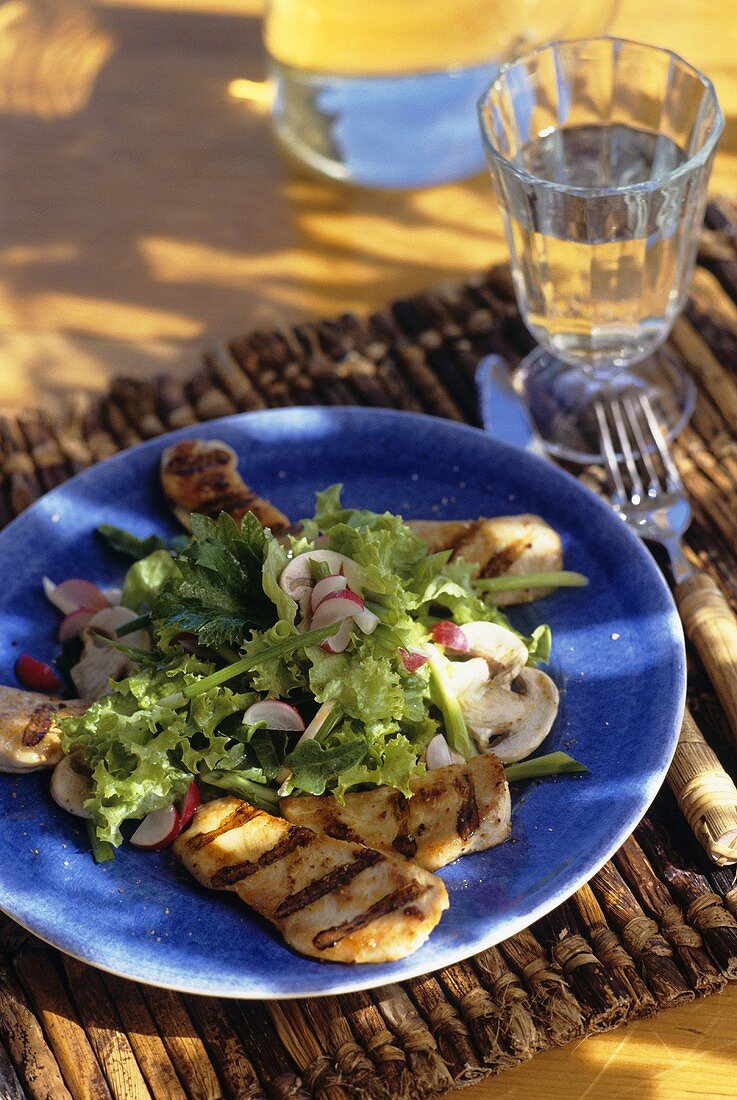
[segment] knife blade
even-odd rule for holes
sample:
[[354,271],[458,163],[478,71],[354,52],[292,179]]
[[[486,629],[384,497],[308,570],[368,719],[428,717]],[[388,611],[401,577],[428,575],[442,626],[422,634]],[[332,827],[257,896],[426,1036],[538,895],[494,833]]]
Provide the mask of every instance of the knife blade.
[[501,441],[515,445],[545,457],[545,450],[532,422],[527,407],[515,388],[504,359],[497,355],[488,355],[479,362],[475,378],[482,426],[493,437]]

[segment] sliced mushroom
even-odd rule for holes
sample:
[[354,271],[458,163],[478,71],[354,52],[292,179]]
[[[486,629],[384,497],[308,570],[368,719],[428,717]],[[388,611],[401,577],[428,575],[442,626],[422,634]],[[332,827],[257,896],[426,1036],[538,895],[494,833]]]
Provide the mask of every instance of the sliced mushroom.
[[516,678],[525,666],[528,658],[527,648],[518,636],[511,631],[497,624],[486,621],[476,621],[463,625],[461,629],[469,644],[469,653],[472,657],[483,658],[488,666],[490,682],[497,686],[509,683]]
[[459,702],[469,729],[483,751],[492,751],[506,764],[526,758],[540,745],[550,731],[557,715],[559,704],[559,692],[553,680],[539,669],[525,668],[511,685],[497,686],[488,683],[477,687],[460,695]]
[[[110,692],[109,681],[127,676],[135,667],[131,660],[108,644],[106,638],[114,639],[118,629],[137,617],[136,613],[125,607],[111,607],[98,612],[91,620],[83,635],[84,648],[80,660],[71,670],[71,677],[81,696],[88,699],[95,699]],[[123,637],[125,644],[135,648],[149,650],[150,640],[147,630],[141,629]]]
[[90,773],[78,758],[76,753],[62,758],[53,771],[51,779],[50,792],[53,799],[61,808],[78,817],[86,819],[92,819],[92,813],[84,807],[84,802],[92,796],[93,791]]
[[459,697],[467,693],[474,693],[489,684],[489,669],[487,661],[480,657],[459,661],[446,661],[445,670],[452,687]]

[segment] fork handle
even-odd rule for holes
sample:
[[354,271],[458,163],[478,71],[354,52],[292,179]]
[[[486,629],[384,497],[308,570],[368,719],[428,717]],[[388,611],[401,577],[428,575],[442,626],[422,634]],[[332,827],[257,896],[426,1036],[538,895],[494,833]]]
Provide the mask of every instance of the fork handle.
[[676,601],[686,633],[696,648],[728,719],[733,736],[737,741],[737,619],[729,604],[712,578],[700,571],[678,584],[675,590]]

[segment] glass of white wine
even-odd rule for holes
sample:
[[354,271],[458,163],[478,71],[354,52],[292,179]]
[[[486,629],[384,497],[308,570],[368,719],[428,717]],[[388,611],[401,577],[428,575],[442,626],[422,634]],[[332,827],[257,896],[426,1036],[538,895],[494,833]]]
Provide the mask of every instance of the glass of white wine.
[[478,103],[487,159],[503,216],[517,300],[525,323],[539,345],[522,363],[515,379],[549,452],[568,461],[593,461],[600,451],[593,402],[637,391],[647,392],[668,438],[680,432],[693,409],[694,385],[662,345],[687,298],[706,201],[707,184],[723,120],[712,82],[682,59],[666,50],[611,37],[552,42],[506,65]]

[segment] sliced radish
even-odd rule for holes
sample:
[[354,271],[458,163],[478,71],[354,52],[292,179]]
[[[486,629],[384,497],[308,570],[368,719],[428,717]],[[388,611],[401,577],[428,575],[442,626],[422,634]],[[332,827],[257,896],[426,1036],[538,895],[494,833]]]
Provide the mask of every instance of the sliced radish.
[[91,620],[97,615],[97,610],[86,608],[78,608],[65,616],[60,623],[58,631],[58,640],[63,643],[72,638],[80,636],[89,625]]
[[344,591],[332,593],[323,599],[313,614],[311,626],[315,629],[334,623],[340,622],[347,618],[355,618],[357,614],[365,610],[365,606],[360,598],[347,587]]
[[432,627],[431,636],[435,643],[442,645],[446,648],[454,650],[458,652],[469,652],[469,642],[461,628],[451,621],[446,620],[437,623]]
[[[101,610],[110,606],[109,602],[98,586],[86,580],[77,578],[69,578],[55,587],[52,600],[59,608],[67,613],[78,608],[86,608],[96,610]],[[61,607],[62,601],[65,606]]]
[[79,606],[76,602],[58,595],[58,586],[45,575],[42,579],[43,589],[47,599],[59,610],[65,615],[77,610]]
[[124,590],[119,587],[106,587],[101,590],[107,601],[110,606],[118,606],[121,604]]
[[378,625],[380,620],[373,612],[366,608],[354,617],[355,623],[364,634],[371,635]]
[[320,648],[327,652],[335,654],[344,652],[348,646],[354,624],[352,618],[346,618],[341,624],[336,634],[325,640],[320,644]]
[[189,823],[194,815],[195,811],[201,802],[201,795],[199,787],[196,781],[192,781],[189,786],[185,794],[178,804],[179,824],[180,833]]
[[319,605],[322,600],[331,594],[345,590],[348,584],[346,577],[341,575],[329,575],[316,583],[311,595],[311,609],[314,611]]
[[415,647],[407,647],[409,648],[400,647],[398,651],[403,664],[406,670],[411,673],[416,671],[427,663],[429,659],[428,655],[421,650]]
[[428,771],[436,770],[440,768],[459,763],[465,763],[464,757],[450,748],[443,734],[436,734],[428,744],[425,751],[425,760]]
[[333,575],[343,574],[346,578],[348,585],[360,594],[362,589],[362,572],[359,566],[351,559],[339,553],[324,549],[316,549],[297,556],[289,562],[282,572],[279,581],[280,586],[285,593],[298,601],[305,590],[312,590],[316,585],[310,569],[310,562],[325,562]]
[[131,843],[137,847],[150,850],[158,850],[166,847],[174,841],[180,832],[180,816],[176,807],[172,805],[151,812],[146,816],[131,837]]
[[285,702],[274,699],[265,699],[252,704],[244,713],[243,722],[249,726],[262,721],[266,723],[266,728],[270,730],[281,730],[302,732],[305,728],[305,724],[296,708]]
[[38,660],[25,653],[20,655],[16,661],[14,670],[17,678],[22,685],[32,691],[51,693],[60,691],[63,685],[61,680],[47,663]]

